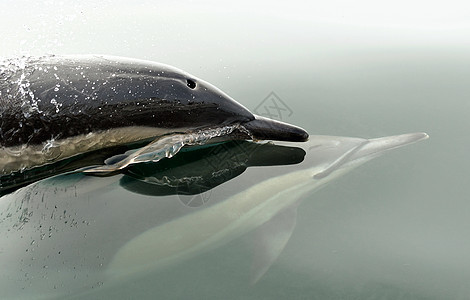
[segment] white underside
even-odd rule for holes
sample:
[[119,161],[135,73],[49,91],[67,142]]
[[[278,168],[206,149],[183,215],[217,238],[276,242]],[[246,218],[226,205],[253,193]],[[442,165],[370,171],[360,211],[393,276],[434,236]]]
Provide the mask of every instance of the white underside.
[[184,130],[180,130],[149,127],[134,127],[126,127],[118,128],[76,136],[58,140],[50,140],[42,144],[34,145],[26,145],[11,147],[4,147],[0,148],[0,174],[6,174],[15,171],[27,169],[47,164],[80,154],[104,148],[127,144],[164,135],[173,132],[183,132]]

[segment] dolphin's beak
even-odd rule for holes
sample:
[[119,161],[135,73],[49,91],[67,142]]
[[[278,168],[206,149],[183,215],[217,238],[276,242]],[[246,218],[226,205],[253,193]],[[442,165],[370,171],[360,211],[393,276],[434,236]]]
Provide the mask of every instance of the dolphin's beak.
[[303,129],[299,127],[286,123],[270,119],[256,115],[254,115],[255,119],[242,125],[250,132],[254,139],[265,140],[292,141],[290,142],[303,142],[308,140],[309,134]]
[[329,176],[332,172],[349,167],[353,165],[358,165],[379,156],[388,151],[397,148],[426,139],[429,137],[426,133],[418,132],[419,133],[414,133],[371,139],[356,139],[357,144],[346,151],[329,165],[322,171],[314,175],[314,179],[320,179]]
[[370,159],[380,155],[387,151],[397,148],[423,140],[429,138],[428,134],[421,132],[413,133],[384,137],[380,138],[370,139],[366,142],[362,144],[352,153],[350,158],[351,160]]

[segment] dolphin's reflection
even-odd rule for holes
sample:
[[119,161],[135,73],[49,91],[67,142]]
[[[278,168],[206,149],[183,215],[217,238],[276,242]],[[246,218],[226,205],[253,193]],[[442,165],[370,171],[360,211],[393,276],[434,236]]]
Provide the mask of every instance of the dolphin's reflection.
[[[209,145],[201,147],[188,147],[170,159],[164,159],[156,163],[143,163],[134,165],[113,175],[121,173],[126,174],[119,183],[125,188],[136,193],[147,195],[161,196],[178,194],[183,195],[193,195],[205,192],[243,173],[249,166],[287,165],[300,163],[304,158],[305,150],[296,147],[280,146],[270,143],[255,143],[247,141],[232,141],[223,143]],[[7,194],[36,181],[92,165],[100,165],[109,157],[116,153],[122,153],[129,149],[141,146],[141,143],[127,146],[115,147],[82,155],[48,165],[0,177],[0,196]]]
[[[184,151],[169,159],[165,159],[157,163],[147,163],[135,165],[126,170],[125,175],[120,180],[120,185],[130,191],[145,195],[161,196],[178,194],[179,195],[197,195],[208,191],[215,187],[240,175],[249,167],[256,166],[270,166],[291,165],[301,163],[307,153],[302,149],[297,147],[281,146],[270,143],[261,144],[245,141],[234,141],[197,149],[190,151]],[[191,206],[197,206],[203,202],[191,202]]]

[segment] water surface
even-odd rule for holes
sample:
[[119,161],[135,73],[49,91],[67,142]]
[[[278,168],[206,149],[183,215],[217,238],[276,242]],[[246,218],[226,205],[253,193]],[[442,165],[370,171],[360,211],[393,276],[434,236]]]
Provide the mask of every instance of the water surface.
[[[468,201],[468,133],[470,59],[468,45],[469,26],[457,11],[454,16],[447,7],[431,7],[428,19],[416,8],[397,4],[405,12],[396,18],[364,1],[358,5],[369,9],[353,9],[340,2],[339,9],[318,4],[320,12],[302,2],[267,7],[261,3],[253,11],[247,3],[225,7],[208,2],[200,6],[189,2],[183,7],[169,4],[91,3],[73,5],[52,1],[36,4],[6,1],[1,20],[0,55],[96,53],[127,56],[175,65],[214,84],[253,111],[271,114],[277,118],[303,127],[313,134],[372,138],[409,132],[426,131],[431,137],[428,141],[390,153],[355,170],[315,193],[305,196],[298,211],[296,228],[278,259],[255,285],[250,284],[252,236],[243,236],[175,264],[108,289],[99,278],[90,280],[72,268],[58,272],[60,265],[104,267],[108,258],[93,245],[123,242],[135,233],[124,233],[111,225],[105,235],[88,230],[89,225],[105,219],[117,219],[122,228],[153,226],[193,211],[191,206],[181,205],[181,201],[210,204],[215,199],[222,199],[247,183],[253,183],[263,176],[275,175],[278,169],[295,170],[296,166],[249,167],[234,179],[202,193],[196,200],[189,196],[165,196],[163,201],[155,195],[136,194],[119,185],[114,177],[106,179],[89,179],[89,193],[78,198],[81,202],[66,202],[72,207],[62,207],[59,197],[46,198],[36,205],[47,205],[56,214],[64,216],[50,230],[55,242],[48,242],[49,226],[43,241],[21,238],[20,224],[8,233],[18,245],[18,258],[27,258],[25,249],[34,249],[40,243],[49,247],[55,264],[44,266],[44,272],[31,279],[22,268],[17,272],[33,284],[26,290],[33,291],[45,282],[57,281],[56,289],[66,289],[73,298],[163,298],[286,299],[467,299],[468,295],[470,243],[468,237],[470,205]],[[86,242],[75,245],[70,240],[67,247],[77,250],[77,262],[61,259],[60,237],[67,237],[67,230],[87,234]],[[269,110],[272,91],[285,105],[281,111]],[[61,280],[76,274],[83,285],[61,287]],[[2,267],[28,266],[28,261],[2,261]],[[57,194],[66,193],[69,200],[75,197],[75,191],[58,188]],[[50,216],[29,216],[26,211],[22,221],[34,218],[49,220]],[[154,212],[153,218],[139,218],[139,212]],[[0,255],[15,246],[0,244]],[[31,190],[29,197],[40,202],[35,196],[42,190]],[[22,298],[20,288],[10,294]],[[87,210],[82,201],[96,204]],[[20,201],[29,195],[22,192],[17,194]],[[372,17],[365,17],[360,11],[369,11]],[[83,289],[90,293],[79,295]]]

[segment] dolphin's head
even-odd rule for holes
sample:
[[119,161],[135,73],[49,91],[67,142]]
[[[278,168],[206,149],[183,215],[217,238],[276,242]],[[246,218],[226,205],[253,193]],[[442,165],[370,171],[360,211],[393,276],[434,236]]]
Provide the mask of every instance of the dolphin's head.
[[[78,55],[76,56],[48,56],[36,58],[28,58],[23,63],[26,67],[16,69],[7,75],[11,77],[9,82],[14,82],[12,88],[18,89],[13,100],[0,97],[0,103],[7,108],[2,114],[2,133],[5,141],[3,146],[18,146],[25,143],[40,144],[52,139],[57,139],[126,127],[154,127],[160,129],[162,134],[178,133],[237,124],[242,125],[247,131],[240,130],[237,136],[231,136],[226,138],[259,139],[294,141],[305,141],[308,135],[304,130],[294,126],[253,115],[248,109],[214,86],[184,71],[164,64],[118,57],[94,55]],[[0,95],[7,94],[8,89],[3,93],[0,85]],[[16,82],[26,82],[20,86]]]
[[[196,124],[207,125],[226,125],[237,123],[241,125],[248,131],[249,137],[259,140],[274,140],[298,142],[302,142],[308,140],[308,133],[303,129],[293,125],[252,114],[248,109],[236,101],[228,95],[213,85],[190,74],[172,67],[166,66],[167,70],[164,76],[159,75],[159,97],[170,100],[178,105],[179,113],[177,123],[184,121],[193,126]],[[247,138],[248,136],[238,133],[239,136]]]

